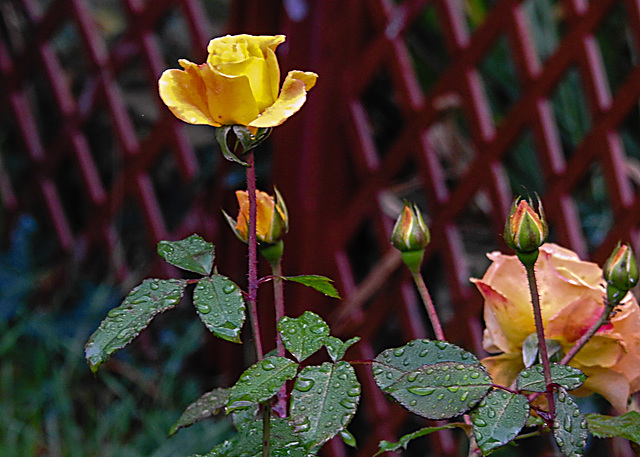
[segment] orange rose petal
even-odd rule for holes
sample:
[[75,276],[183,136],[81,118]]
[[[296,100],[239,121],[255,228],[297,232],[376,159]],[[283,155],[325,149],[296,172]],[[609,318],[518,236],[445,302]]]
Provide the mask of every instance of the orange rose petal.
[[494,384],[509,387],[517,377],[518,373],[525,368],[520,353],[511,354],[502,354],[485,358],[480,361],[488,370],[492,378]]
[[608,368],[615,366],[624,355],[624,351],[620,342],[616,339],[596,334],[578,353],[574,358],[575,361],[585,366],[598,366]]
[[[313,73],[307,72],[289,72],[284,82],[278,99],[259,116],[249,124],[249,126],[261,128],[268,127],[274,127],[281,124],[298,111],[306,101],[307,82],[312,88],[318,76]],[[302,79],[296,79],[302,75]]]
[[609,369],[597,367],[583,367],[577,364],[576,367],[582,370],[587,376],[585,383],[578,389],[570,393],[577,395],[586,395],[595,392],[603,396],[621,415],[627,411],[627,400],[630,394],[629,385],[628,381],[625,376]]
[[263,240],[267,239],[271,226],[274,207],[274,201],[267,193],[256,190],[257,208],[257,235],[259,239]]
[[192,69],[197,65],[182,59],[180,63],[187,71],[173,69],[167,70],[162,74],[158,84],[160,97],[176,117],[185,122],[193,124],[206,124],[214,126],[221,126],[211,118],[206,101],[206,90],[204,82],[198,73]]
[[242,236],[244,240],[248,239],[249,208],[248,191],[237,190],[236,193],[236,197],[238,201],[239,207],[239,213],[238,213],[236,229]]
[[509,300],[502,294],[483,281],[473,280],[485,299],[484,317],[486,326],[485,333],[486,340],[482,342],[486,350],[492,350],[492,345],[504,352],[519,351],[525,338],[535,331],[535,324],[530,303],[526,302],[517,303]]

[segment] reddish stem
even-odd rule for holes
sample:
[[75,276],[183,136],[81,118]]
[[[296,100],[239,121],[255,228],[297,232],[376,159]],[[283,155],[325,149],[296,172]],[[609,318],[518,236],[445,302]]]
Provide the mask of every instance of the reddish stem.
[[263,352],[257,306],[257,293],[259,284],[257,274],[258,265],[257,254],[257,239],[256,235],[257,223],[256,179],[255,172],[254,155],[251,150],[245,154],[247,165],[247,188],[249,204],[248,250],[248,302],[253,330],[254,341],[257,360],[263,359]]

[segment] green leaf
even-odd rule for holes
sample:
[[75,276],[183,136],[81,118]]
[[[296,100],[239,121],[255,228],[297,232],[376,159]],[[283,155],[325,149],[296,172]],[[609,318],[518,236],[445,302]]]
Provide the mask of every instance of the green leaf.
[[[232,130],[233,126],[227,125],[215,129],[215,137],[220,146],[222,153],[226,160],[230,161],[235,162],[244,166],[248,166],[248,163],[245,162],[238,158],[236,154],[229,148],[228,141],[228,133]],[[236,149],[237,145],[238,144],[234,145],[234,150]]]
[[457,362],[465,364],[478,364],[479,360],[472,354],[453,344],[441,341],[435,341],[424,339],[410,341],[404,346],[385,350],[376,357],[373,364],[373,371],[376,382],[381,390],[385,391],[385,389],[394,383],[401,377],[423,366],[440,362]]
[[222,275],[215,274],[210,277],[206,277],[199,280],[194,291],[194,304],[200,318],[207,328],[215,335],[230,342],[241,343],[240,334],[245,318],[245,303],[240,289],[234,282]]
[[[551,363],[550,367],[552,382],[559,385],[567,390],[574,390],[581,386],[586,379],[586,375],[579,370],[569,366],[555,363]],[[546,383],[544,378],[543,365],[535,365],[520,372],[517,378],[517,386],[518,390],[546,393]]]
[[245,125],[233,125],[233,131],[237,139],[243,147],[243,154],[257,147],[269,137],[272,130],[271,128],[259,128],[254,136]]
[[269,399],[275,395],[286,381],[295,377],[297,372],[298,365],[291,360],[283,357],[268,357],[256,363],[250,367],[241,375],[239,380],[230,390],[229,400],[227,406],[227,412],[245,408],[253,404],[262,402]]
[[343,430],[349,423],[356,411],[360,396],[361,389],[354,370],[351,365],[344,361],[340,361],[335,364],[326,362],[319,366],[309,366],[303,369],[298,376],[291,395],[291,418],[299,435],[307,447],[319,446]]
[[218,388],[204,394],[197,400],[188,406],[177,421],[171,428],[169,432],[169,436],[173,435],[181,428],[187,427],[201,420],[218,413],[218,411],[226,405],[229,397],[229,389]]
[[382,390],[390,395],[399,403],[413,413],[431,419],[444,419],[458,416],[470,410],[485,396],[491,387],[492,381],[485,367],[479,363],[475,364],[465,364],[457,362],[442,362],[437,364],[426,365],[404,374],[393,383]]
[[209,275],[213,267],[214,255],[214,244],[205,241],[200,235],[194,234],[185,239],[178,241],[159,241],[157,248],[157,253],[170,264],[182,269],[205,275]]
[[306,310],[302,315],[297,318],[284,317],[278,322],[277,329],[281,335],[285,347],[298,361],[302,361],[320,349],[324,345],[323,338],[329,335],[330,329],[324,320],[316,314]]
[[339,433],[344,443],[349,446],[355,448],[357,447],[357,443],[355,438],[351,432],[349,432],[346,428],[342,430]]
[[[257,419],[253,422],[244,424],[232,438],[215,447],[206,457],[262,457],[263,419]],[[271,417],[270,422],[270,430],[271,444],[270,457],[310,457],[311,455],[301,443],[292,426],[289,422],[284,419]]]
[[608,438],[618,436],[634,442],[640,445],[640,415],[637,411],[632,411],[620,416],[611,416],[596,414],[587,414],[586,417],[589,431],[598,438]]
[[309,287],[311,287],[327,296],[340,299],[340,295],[332,284],[333,280],[327,277],[316,275],[301,275],[299,276],[283,276],[282,279],[299,283]]
[[588,436],[587,421],[580,411],[577,405],[566,391],[560,387],[554,395],[555,401],[555,417],[553,423],[553,435],[558,446],[565,457],[578,457],[583,455],[586,442]]
[[501,390],[493,390],[480,402],[479,406],[470,413],[473,425],[473,432],[477,443],[483,454],[483,456],[515,439],[525,424],[530,412],[530,408],[528,398],[521,394],[512,393]]
[[150,322],[155,315],[177,306],[181,299],[185,288],[187,284],[186,280],[175,280],[146,279],[129,293],[121,305],[109,311],[107,316],[89,339],[85,346],[85,356],[93,372],[97,371],[98,366],[107,359],[114,352],[124,347],[136,337]]
[[354,337],[344,342],[338,338],[331,336],[325,336],[322,342],[325,346],[330,357],[334,362],[336,362],[344,357],[347,349],[360,340],[360,337]]
[[390,442],[382,440],[379,444],[379,450],[373,457],[383,454],[385,452],[394,452],[400,450],[401,448],[406,449],[410,441],[417,438],[428,435],[434,432],[451,429],[458,427],[463,429],[468,433],[470,428],[467,424],[456,422],[458,423],[450,423],[442,426],[434,427],[426,427],[414,432],[401,437],[398,442]]

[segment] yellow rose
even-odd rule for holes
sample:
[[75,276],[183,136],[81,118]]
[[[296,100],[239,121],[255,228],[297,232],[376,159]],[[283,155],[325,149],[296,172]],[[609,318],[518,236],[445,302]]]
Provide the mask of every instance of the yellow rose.
[[[539,257],[535,266],[546,338],[556,340],[565,354],[599,317],[604,307],[605,289],[601,270],[596,264],[580,260],[574,252],[549,242],[541,246]],[[472,279],[485,299],[484,316],[486,328],[484,332],[483,346],[489,353],[502,353],[482,360],[497,384],[509,386],[523,367],[522,346],[525,339],[536,331],[525,270],[516,256],[507,256],[497,251],[487,255],[493,262],[482,279]],[[572,394],[585,395],[595,392],[601,394],[621,413],[625,412],[628,397],[640,389],[640,311],[633,294],[627,294],[610,323],[602,327],[569,364],[581,370],[588,376],[584,385]]]
[[301,108],[306,99],[306,92],[315,85],[317,74],[310,72],[292,71],[288,73],[279,94],[280,71],[275,53],[277,46],[285,41],[285,36],[262,36],[239,35],[216,38],[210,41],[207,49],[209,54],[206,63],[199,65],[183,59],[178,60],[184,70],[165,70],[159,81],[159,92],[162,99],[176,117],[190,124],[206,124],[216,127],[239,124],[249,127],[252,131],[265,127],[273,127],[281,124]]
[[[275,189],[275,198],[264,192],[256,190],[257,209],[256,228],[256,236],[258,243],[271,244],[278,243],[284,236],[288,230],[288,212],[283,199],[277,189]],[[248,241],[249,209],[248,191],[238,190],[236,194],[239,206],[239,212],[236,222],[224,212],[223,213],[232,229],[238,238],[245,243]]]

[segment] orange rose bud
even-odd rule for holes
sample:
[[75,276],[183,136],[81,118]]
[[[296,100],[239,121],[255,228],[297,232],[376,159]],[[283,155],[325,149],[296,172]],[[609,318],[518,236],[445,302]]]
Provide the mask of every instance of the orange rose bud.
[[620,301],[628,291],[637,285],[639,276],[638,271],[638,267],[632,249],[628,244],[622,245],[619,242],[612,254],[606,262],[603,271],[603,276],[607,283],[607,295],[611,303]]
[[401,252],[404,261],[413,273],[418,271],[423,259],[424,250],[430,241],[430,233],[425,223],[421,212],[416,205],[405,202],[403,209],[393,228],[390,240],[393,246]]
[[532,208],[532,202],[517,197],[514,202],[505,226],[504,239],[507,245],[513,249],[519,254],[533,254],[537,252],[539,248],[546,240],[548,236],[548,226],[545,219],[543,209],[539,197],[537,211]]
[[[288,214],[286,206],[283,199],[278,190],[274,188],[276,199],[263,191],[256,190],[257,210],[257,217],[256,236],[259,244],[273,245],[278,243],[288,231]],[[239,212],[237,220],[233,220],[227,213],[223,211],[224,216],[237,237],[242,241],[246,243],[248,239],[249,211],[248,191],[237,191],[236,195],[239,205]]]

